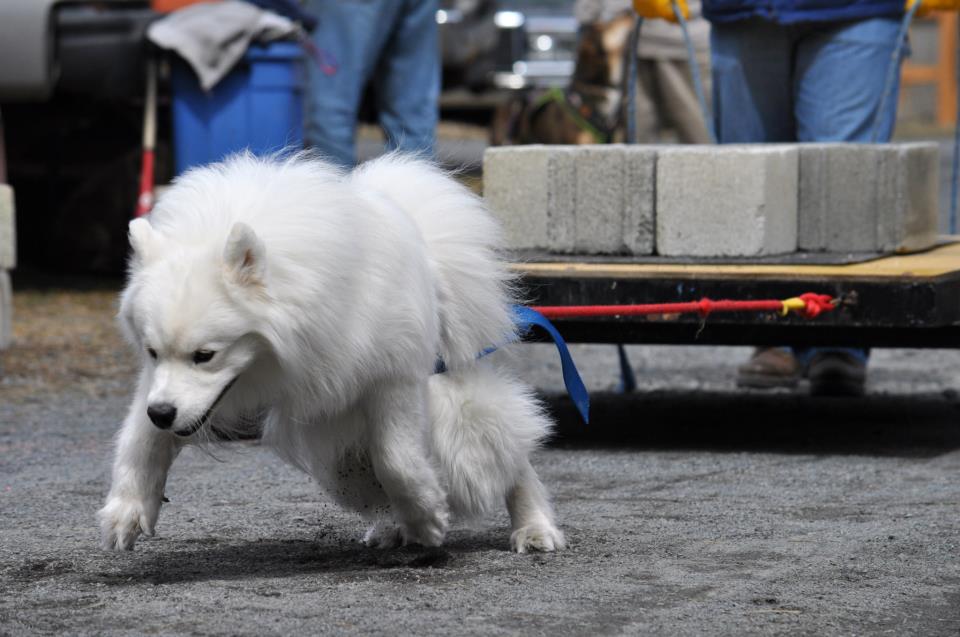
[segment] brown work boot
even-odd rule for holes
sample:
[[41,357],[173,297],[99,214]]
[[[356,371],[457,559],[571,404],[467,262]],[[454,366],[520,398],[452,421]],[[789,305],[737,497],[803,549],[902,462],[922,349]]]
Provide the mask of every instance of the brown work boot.
[[810,361],[807,372],[810,383],[810,394],[817,396],[860,396],[864,394],[866,375],[866,361],[862,356],[858,356],[842,351],[828,351],[816,352]]
[[742,387],[761,389],[784,388],[793,388],[797,386],[801,375],[801,367],[790,349],[777,347],[757,348],[749,360],[738,368],[737,386]]

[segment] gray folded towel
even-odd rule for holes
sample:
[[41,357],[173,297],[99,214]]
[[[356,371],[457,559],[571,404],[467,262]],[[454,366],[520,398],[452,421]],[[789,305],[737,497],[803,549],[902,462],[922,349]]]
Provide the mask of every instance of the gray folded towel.
[[148,39],[160,47],[177,52],[195,71],[204,90],[209,90],[219,82],[242,57],[252,42],[268,42],[290,36],[301,36],[300,28],[292,21],[284,17],[239,0],[225,0],[220,2],[194,4],[171,14],[151,24],[147,32]]

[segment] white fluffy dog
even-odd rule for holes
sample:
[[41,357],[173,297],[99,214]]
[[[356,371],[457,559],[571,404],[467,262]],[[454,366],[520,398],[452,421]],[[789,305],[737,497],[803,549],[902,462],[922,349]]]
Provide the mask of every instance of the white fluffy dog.
[[[473,520],[505,501],[512,521],[511,545],[515,551],[560,549],[565,545],[544,489],[527,457],[548,432],[551,425],[526,387],[507,371],[497,355],[477,360],[478,351],[513,340],[510,276],[498,258],[499,228],[477,197],[428,163],[395,155],[370,162],[347,174],[308,156],[263,159],[241,154],[219,164],[188,172],[164,195],[149,218],[131,221],[130,237],[134,253],[120,311],[121,326],[143,358],[137,391],[118,437],[112,485],[99,517],[104,547],[130,550],[141,533],[153,535],[169,469],[181,447],[255,416],[263,420],[263,438],[286,460],[313,476],[340,504],[357,510],[371,525],[363,540],[370,546],[391,547],[403,543],[441,545],[451,519]],[[439,356],[449,371],[433,373]]]

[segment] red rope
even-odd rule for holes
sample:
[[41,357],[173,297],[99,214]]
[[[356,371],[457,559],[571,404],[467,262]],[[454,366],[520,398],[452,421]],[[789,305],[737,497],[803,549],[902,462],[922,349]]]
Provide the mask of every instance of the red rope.
[[541,306],[532,308],[548,318],[552,319],[670,314],[697,313],[704,317],[715,312],[784,312],[785,303],[789,311],[795,311],[805,318],[814,318],[823,312],[832,310],[836,305],[836,300],[827,295],[807,293],[797,297],[803,302],[802,306],[795,306],[788,301],[770,300],[747,301],[702,299],[698,301],[677,303],[622,305]]

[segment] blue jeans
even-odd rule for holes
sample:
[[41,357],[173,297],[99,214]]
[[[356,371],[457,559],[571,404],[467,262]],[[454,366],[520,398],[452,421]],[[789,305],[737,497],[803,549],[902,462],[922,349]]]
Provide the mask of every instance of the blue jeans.
[[[720,143],[806,142],[870,142],[876,116],[900,25],[895,18],[876,18],[848,22],[781,25],[759,19],[712,25],[711,39],[715,130]],[[878,141],[888,142],[894,129],[899,85],[897,81],[881,115]],[[868,350],[831,348],[827,350],[793,350],[799,361],[805,365],[816,351],[845,351],[866,362]]]
[[436,18],[437,0],[308,0],[307,9],[319,18],[319,24],[311,37],[324,62],[324,66],[313,62],[309,63],[305,131],[306,145],[315,148],[344,167],[352,167],[356,162],[355,139],[358,111],[365,87],[370,83],[373,87],[380,124],[385,134],[387,148],[433,156],[440,84],[440,62]]
[[[715,128],[720,143],[805,142],[869,142],[900,24],[899,20],[892,18],[876,18],[849,22],[781,25],[758,19],[713,25],[711,34]],[[878,141],[889,142],[894,126],[899,85],[897,81],[882,113]]]

